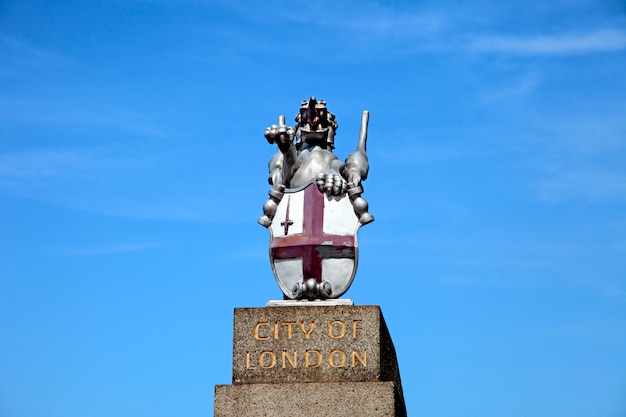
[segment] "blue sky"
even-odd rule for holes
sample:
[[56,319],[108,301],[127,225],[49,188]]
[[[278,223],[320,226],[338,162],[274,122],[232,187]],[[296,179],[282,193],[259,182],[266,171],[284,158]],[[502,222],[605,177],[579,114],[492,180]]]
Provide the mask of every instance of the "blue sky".
[[0,415],[10,417],[51,416],[211,416],[214,384],[231,383],[232,308],[261,306],[281,296],[268,263],[268,231],[255,223],[267,194],[267,161],[274,151],[262,133],[282,113],[291,121],[301,101],[313,95],[327,100],[339,123],[335,151],[342,159],[355,148],[362,109],[370,110],[369,142],[370,175],[364,185],[375,222],[359,230],[359,271],[347,296],[359,304],[380,304],[396,345],[409,415],[428,416],[522,416],[619,417],[626,415],[626,9],[623,1],[383,1],[82,1],[7,1],[0,3],[0,380]]

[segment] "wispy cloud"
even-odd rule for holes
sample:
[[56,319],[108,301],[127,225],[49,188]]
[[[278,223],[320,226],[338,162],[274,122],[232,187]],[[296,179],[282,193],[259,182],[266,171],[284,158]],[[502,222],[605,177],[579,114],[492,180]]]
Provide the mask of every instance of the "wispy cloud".
[[[276,26],[280,21],[282,25],[293,26],[293,36],[282,37],[281,44],[296,54],[302,54],[318,59],[348,60],[353,61],[387,59],[391,57],[427,54],[455,54],[470,51],[480,53],[499,53],[521,55],[564,55],[619,51],[626,49],[626,33],[613,22],[593,27],[586,32],[581,29],[576,31],[541,35],[513,35],[493,22],[502,20],[501,13],[516,13],[508,6],[499,7],[500,11],[489,17],[490,12],[486,11],[479,17],[475,17],[476,7],[462,6],[452,8],[429,3],[402,5],[376,1],[306,2],[294,7],[285,7],[283,2],[269,1],[256,4],[240,1],[218,1],[221,7],[228,8],[258,24]],[[244,29],[236,31],[226,27],[224,33],[235,43],[270,49],[275,49],[277,43],[271,38],[275,31],[269,30],[267,34],[251,33]],[[543,7],[524,7],[533,11],[539,20],[545,18]],[[557,5],[545,6],[553,13],[563,13]]]
[[80,128],[86,129],[103,128],[134,134],[138,136],[152,138],[166,138],[170,136],[159,123],[153,122],[149,116],[135,112],[125,111],[118,107],[114,108],[101,102],[97,102],[91,105],[85,102],[83,97],[72,99],[64,99],[54,98],[46,100],[18,97],[6,97],[0,97],[0,121],[61,126],[69,126],[73,129]]
[[207,222],[213,220],[224,220],[215,217],[216,205],[213,200],[192,197],[178,198],[174,201],[148,195],[133,197],[119,197],[105,201],[87,198],[83,196],[65,196],[63,204],[75,210],[83,211],[111,217],[119,217],[142,220],[154,220],[196,222]]
[[[305,2],[295,7],[284,7],[284,2],[266,2],[254,4],[244,1],[217,1],[224,6],[256,19],[267,19],[270,13],[274,22],[288,22],[299,24],[302,28],[314,26],[353,32],[363,34],[386,36],[394,36],[398,35],[436,33],[447,27],[447,20],[443,14],[412,8],[401,8],[384,5],[379,2],[367,0],[357,1],[327,2]],[[302,35],[305,39],[307,34],[303,31]]]
[[588,200],[594,202],[621,202],[626,201],[626,175],[621,174],[614,172],[610,172],[600,169],[581,169],[579,168],[567,170],[560,167],[554,169],[549,173],[543,177],[537,180],[536,184],[538,195],[542,200],[556,202],[580,199]]
[[164,245],[157,243],[136,243],[134,244],[121,244],[108,246],[94,247],[86,247],[76,248],[72,247],[56,248],[51,249],[52,252],[72,256],[94,256],[116,254],[138,252],[161,247]]
[[14,56],[33,63],[40,63],[45,65],[67,63],[68,59],[59,53],[54,51],[39,47],[27,42],[5,34],[0,33],[0,46],[11,51]]
[[562,103],[559,109],[548,108],[540,106],[537,113],[527,119],[529,127],[524,137],[519,138],[520,151],[525,155],[525,168],[535,173],[528,179],[532,182],[537,197],[544,202],[558,203],[569,201],[585,201],[590,203],[613,204],[626,202],[626,171],[624,167],[626,152],[626,127],[623,116],[624,104],[620,98],[606,97],[600,99],[589,94],[582,103],[578,99]]
[[297,23],[311,25],[311,16],[316,16],[313,23],[324,27],[367,37],[382,37],[401,38],[427,35],[439,33],[448,26],[448,21],[443,15],[419,10],[401,10],[369,1],[359,1],[358,4],[351,4],[337,3],[328,10],[328,5],[318,5],[312,2],[307,5],[308,9],[299,9],[295,11],[284,11],[284,17]]
[[[326,59],[339,60],[369,60],[401,54],[411,54],[434,48],[433,43],[440,43],[439,35],[449,30],[450,22],[446,15],[437,11],[410,7],[403,8],[385,5],[378,2],[365,0],[366,1],[326,2],[306,2],[294,7],[284,7],[283,2],[271,3],[229,2],[223,6],[228,7],[245,16],[256,24],[271,22],[293,28],[293,36],[282,37],[281,42],[294,53],[320,60]],[[257,47],[263,44],[263,36],[257,33],[251,34],[246,35],[255,37],[247,42]],[[228,36],[240,42],[242,34],[247,31],[242,31],[237,34],[229,33]],[[266,37],[267,48],[275,49],[276,42]]]
[[622,344],[626,342],[626,320],[615,318],[588,318],[567,325],[560,329],[560,334],[564,336],[573,336],[585,341],[590,341],[595,343],[602,342],[607,342],[612,344],[617,343]]
[[[169,156],[145,152],[138,157],[127,156],[123,149],[82,148],[78,149],[38,149],[0,154],[0,192],[43,201],[77,210],[109,216],[151,220],[206,221],[215,211],[215,202],[206,195],[195,193],[182,195],[178,188],[180,181],[166,182],[165,174],[158,171],[171,162]],[[139,154],[136,150],[131,150],[131,154]]]
[[98,156],[94,150],[80,149],[64,149],[60,150],[48,149],[34,149],[30,150],[0,154],[0,187],[9,188],[26,188],[38,185],[44,185],[50,182],[68,180],[82,180],[92,176],[97,171],[109,170],[113,171],[141,164],[139,160],[123,156],[114,157]]
[[580,54],[617,51],[626,49],[626,32],[613,29],[608,29],[585,33],[545,36],[512,37],[502,35],[476,38],[469,46],[470,50],[481,52],[491,52],[524,55],[557,55]]
[[509,103],[514,100],[526,97],[532,94],[540,84],[541,78],[537,72],[531,72],[529,73],[523,74],[516,79],[507,80],[505,84],[497,86],[495,82],[490,83],[481,94],[480,100],[482,104],[488,104]]

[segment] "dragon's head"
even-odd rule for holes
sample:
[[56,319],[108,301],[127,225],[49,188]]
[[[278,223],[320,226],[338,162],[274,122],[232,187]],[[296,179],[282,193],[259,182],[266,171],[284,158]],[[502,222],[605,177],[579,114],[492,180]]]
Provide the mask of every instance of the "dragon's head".
[[324,148],[334,149],[334,134],[338,127],[334,114],[328,111],[325,100],[321,100],[317,101],[313,95],[309,100],[303,100],[301,106],[300,111],[295,119],[296,123],[296,147],[300,148],[304,142],[312,144],[316,144]]

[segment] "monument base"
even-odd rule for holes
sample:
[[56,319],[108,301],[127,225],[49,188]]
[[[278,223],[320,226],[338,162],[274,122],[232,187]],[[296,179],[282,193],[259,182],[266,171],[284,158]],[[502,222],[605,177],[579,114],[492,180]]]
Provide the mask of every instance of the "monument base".
[[234,316],[233,370],[232,385],[217,385],[215,389],[215,417],[282,416],[298,417],[313,416],[406,417],[406,412],[395,350],[379,306],[330,305],[312,302],[298,302],[297,305],[279,305],[262,308],[236,308]]
[[215,389],[215,417],[230,417],[234,416],[247,417],[267,416],[276,417],[378,417],[405,416],[404,407],[396,396],[395,382],[386,381],[384,382],[360,382],[260,384],[217,385]]

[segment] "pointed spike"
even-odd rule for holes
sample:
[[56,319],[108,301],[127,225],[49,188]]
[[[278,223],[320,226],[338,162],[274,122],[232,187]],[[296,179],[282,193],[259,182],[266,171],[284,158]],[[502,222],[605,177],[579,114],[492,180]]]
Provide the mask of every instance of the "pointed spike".
[[365,109],[362,114],[361,127],[357,149],[357,151],[366,152],[366,146],[368,130],[369,112]]

